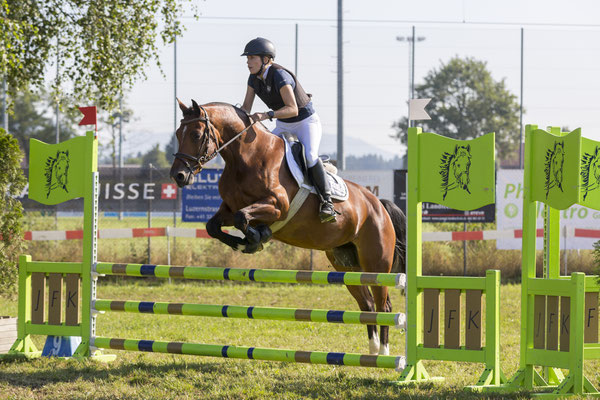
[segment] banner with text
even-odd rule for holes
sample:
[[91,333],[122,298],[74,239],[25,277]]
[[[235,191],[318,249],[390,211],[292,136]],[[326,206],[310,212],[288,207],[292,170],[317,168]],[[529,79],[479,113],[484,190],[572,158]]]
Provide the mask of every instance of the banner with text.
[[[497,177],[496,200],[497,208],[497,230],[516,229],[522,229],[523,174],[523,170],[499,170]],[[580,205],[575,205],[560,212],[561,226],[561,235],[560,239],[561,249],[565,249],[565,241],[567,249],[593,249],[593,243],[598,239],[590,238],[578,238],[570,237],[565,239],[563,227],[589,229],[598,229],[600,225],[600,212]],[[497,249],[521,249],[521,239],[503,239],[497,241]],[[538,212],[537,225],[538,229],[543,228],[543,207],[539,207]],[[543,238],[537,238],[537,249],[543,249]]]

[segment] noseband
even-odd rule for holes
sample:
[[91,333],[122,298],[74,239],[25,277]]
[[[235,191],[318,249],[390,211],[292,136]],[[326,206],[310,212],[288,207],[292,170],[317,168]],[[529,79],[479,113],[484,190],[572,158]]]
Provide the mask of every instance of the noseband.
[[[200,156],[193,156],[185,153],[179,152],[173,154],[175,158],[181,160],[192,175],[198,172],[202,169],[202,165],[213,159],[218,153],[220,149],[209,155],[209,145],[211,141],[217,143],[217,139],[214,138],[213,131],[209,116],[206,110],[201,106],[198,107],[204,112],[205,117],[201,116],[190,120],[181,120],[181,125],[186,125],[195,122],[204,122],[205,124],[201,146],[205,148],[204,154]],[[193,168],[188,161],[194,162]]]

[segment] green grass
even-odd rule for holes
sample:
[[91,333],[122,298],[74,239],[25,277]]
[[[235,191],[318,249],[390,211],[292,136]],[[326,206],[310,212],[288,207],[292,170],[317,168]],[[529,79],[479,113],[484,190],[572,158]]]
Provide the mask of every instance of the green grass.
[[[393,384],[399,374],[392,370],[255,361],[116,351],[117,360],[108,364],[45,359],[0,362],[0,399],[61,399],[70,398],[119,399],[318,399],[475,398],[489,397],[464,392],[462,387],[476,382],[483,369],[481,364],[426,361],[425,365],[433,376],[446,376],[447,380],[440,384],[401,388]],[[297,350],[333,351],[367,353],[368,347],[365,326],[299,322],[284,322],[220,318],[108,313],[98,317],[98,336],[195,342],[216,344],[282,348]],[[357,310],[355,302],[343,286],[327,286],[292,284],[252,284],[225,282],[189,282],[175,281],[171,284],[150,280],[120,279],[100,282],[98,297],[105,299],[188,302],[196,303]],[[501,287],[501,365],[506,375],[511,376],[518,367],[520,286],[509,284]],[[391,354],[404,354],[404,336],[398,329],[390,329]],[[0,314],[16,315],[17,301],[0,298]],[[588,377],[597,385],[600,363],[590,362],[586,367]],[[404,310],[404,300],[398,290],[391,289],[394,310]],[[36,345],[43,346],[43,337],[35,337]],[[528,398],[525,392],[511,398]]]

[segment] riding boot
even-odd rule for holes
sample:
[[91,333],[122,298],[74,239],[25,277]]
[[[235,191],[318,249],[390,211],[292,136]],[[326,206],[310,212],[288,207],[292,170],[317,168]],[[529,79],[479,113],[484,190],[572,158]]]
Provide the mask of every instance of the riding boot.
[[317,162],[313,167],[309,168],[309,176],[316,189],[321,201],[320,208],[319,217],[322,223],[327,222],[335,222],[337,212],[335,211],[333,203],[331,199],[331,190],[322,161],[319,158]]

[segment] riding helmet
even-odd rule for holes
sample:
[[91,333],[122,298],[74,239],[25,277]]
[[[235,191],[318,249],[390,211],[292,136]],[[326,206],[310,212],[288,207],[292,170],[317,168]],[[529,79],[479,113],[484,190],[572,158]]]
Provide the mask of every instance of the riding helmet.
[[275,46],[272,42],[264,38],[257,37],[246,44],[244,51],[241,56],[255,55],[264,56],[268,56],[274,59],[276,54]]

